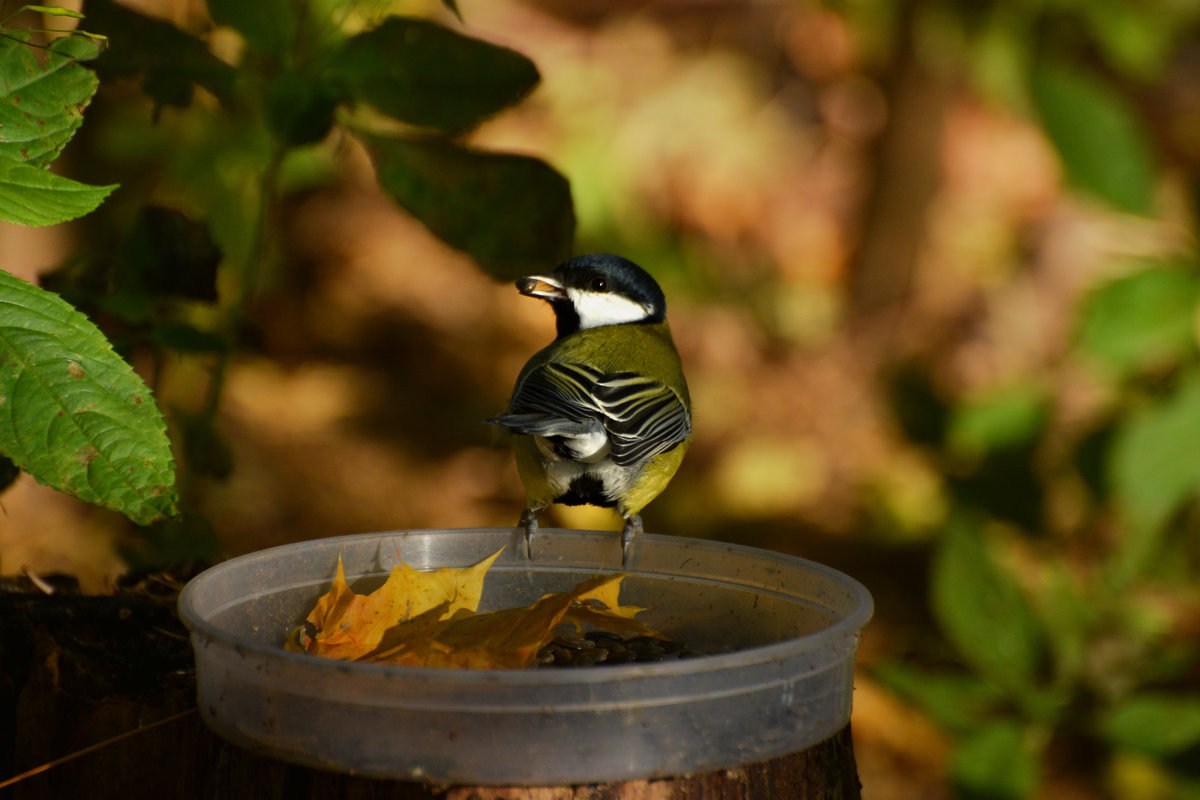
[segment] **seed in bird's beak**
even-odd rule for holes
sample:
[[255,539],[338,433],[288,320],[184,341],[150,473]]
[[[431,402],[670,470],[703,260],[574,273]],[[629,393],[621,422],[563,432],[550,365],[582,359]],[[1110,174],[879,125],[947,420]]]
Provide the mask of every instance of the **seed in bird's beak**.
[[516,286],[521,294],[528,296],[550,299],[565,297],[566,295],[561,282],[552,276],[536,275],[519,278],[516,282]]

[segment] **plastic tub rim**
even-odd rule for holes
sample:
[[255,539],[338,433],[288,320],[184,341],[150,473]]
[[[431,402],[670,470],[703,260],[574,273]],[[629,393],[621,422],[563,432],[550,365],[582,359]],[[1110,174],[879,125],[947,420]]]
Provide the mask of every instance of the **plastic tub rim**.
[[[558,669],[480,669],[424,667],[339,660],[285,650],[282,644],[270,644],[230,633],[195,611],[195,598],[209,578],[228,565],[269,558],[274,553],[317,542],[337,542],[407,535],[452,535],[467,532],[512,531],[506,528],[440,528],[436,529],[408,529],[355,534],[278,545],[231,558],[213,566],[191,579],[181,591],[177,605],[180,617],[193,635],[226,646],[241,654],[255,654],[293,664],[337,672],[349,676],[359,673],[379,677],[394,675],[419,680],[483,685],[496,683],[547,684],[595,683],[603,675],[603,682],[626,680],[635,677],[668,677],[730,669],[825,649],[832,652],[823,655],[832,662],[842,657],[828,644],[857,638],[873,614],[873,601],[866,587],[845,573],[817,562],[771,550],[704,539],[658,534],[642,534],[641,544],[670,543],[684,538],[696,546],[718,548],[748,555],[762,555],[822,574],[839,584],[853,599],[853,611],[820,631],[779,641],[700,657],[663,662],[601,665]],[[541,528],[538,535],[617,535],[610,531]],[[596,566],[595,574],[635,574],[639,571]],[[537,568],[553,567],[535,561],[531,562]],[[670,573],[644,572],[650,576]]]

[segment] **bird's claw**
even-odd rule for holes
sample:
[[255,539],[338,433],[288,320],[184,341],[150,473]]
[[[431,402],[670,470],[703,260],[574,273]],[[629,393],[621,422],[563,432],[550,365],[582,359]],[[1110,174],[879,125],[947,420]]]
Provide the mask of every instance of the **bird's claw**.
[[524,557],[527,561],[532,559],[532,542],[535,534],[538,528],[538,523],[537,512],[533,509],[525,509],[522,514],[519,523],[519,528],[523,529],[524,537]]
[[636,514],[626,518],[624,527],[622,531],[622,568],[629,569],[635,565],[638,554],[638,547],[643,530],[643,525],[640,516]]

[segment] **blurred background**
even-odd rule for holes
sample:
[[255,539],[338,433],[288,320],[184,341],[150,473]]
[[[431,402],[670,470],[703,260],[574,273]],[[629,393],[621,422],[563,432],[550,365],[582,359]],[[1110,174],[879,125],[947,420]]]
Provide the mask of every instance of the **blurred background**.
[[[527,56],[542,81],[504,111],[453,133],[474,149],[540,158],[568,180],[574,216],[543,236],[498,213],[499,237],[535,238],[522,253],[548,253],[496,267],[432,234],[428,206],[404,204],[354,132],[364,117],[333,116],[300,49],[272,52],[260,36],[217,23],[201,0],[76,4],[111,42],[96,66],[102,85],[60,167],[75,178],[122,187],[89,218],[49,228],[0,227],[0,266],[64,294],[94,318],[155,389],[179,458],[182,519],[144,529],[22,478],[0,497],[0,570],[74,573],[88,590],[103,592],[124,569],[220,558],[291,541],[377,530],[514,525],[524,504],[512,457],[482,420],[502,409],[521,364],[554,335],[549,309],[516,293],[510,275],[551,268],[565,225],[569,252],[613,251],[640,263],[661,281],[694,399],[695,441],[671,487],[644,513],[647,531],[727,540],[815,559],[852,574],[872,590],[877,612],[861,643],[853,727],[865,798],[1200,798],[1200,378],[1196,233],[1200,195],[1200,6],[1188,0],[457,0],[317,0],[289,4],[321,23],[317,43],[369,29],[390,13],[418,16]],[[557,508],[552,525],[620,529],[609,511]],[[462,189],[431,199],[455,216]],[[524,201],[521,182],[503,186],[518,213]]]

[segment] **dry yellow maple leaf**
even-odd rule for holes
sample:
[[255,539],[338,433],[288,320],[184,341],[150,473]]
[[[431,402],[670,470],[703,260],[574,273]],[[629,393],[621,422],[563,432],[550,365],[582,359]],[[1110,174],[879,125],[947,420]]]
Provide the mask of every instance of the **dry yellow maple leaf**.
[[499,553],[469,568],[421,572],[402,564],[397,565],[383,586],[368,595],[358,595],[346,583],[340,558],[332,588],[317,603],[307,621],[316,632],[301,645],[289,640],[289,648],[327,657],[414,666],[488,669],[529,667],[541,649],[551,641],[559,624],[590,625],[617,633],[657,635],[634,617],[642,608],[619,605],[618,596],[623,575],[600,576],[583,582],[570,591],[546,595],[530,606],[476,615],[485,573]]
[[445,568],[423,573],[403,563],[395,565],[384,585],[367,595],[356,594],[345,582],[343,562],[339,556],[336,574],[330,591],[320,598],[306,620],[316,632],[305,644],[304,651],[311,654],[352,661],[376,649],[390,628],[439,607],[443,616],[449,617],[461,609],[476,610],[481,596],[484,576],[501,551],[497,552],[476,564],[462,569]]
[[[555,628],[564,621],[598,623],[607,630],[615,627],[645,635],[654,635],[650,629],[631,617],[640,609],[633,607],[595,609],[591,604],[601,602],[596,595],[615,598],[624,574],[593,578],[580,584],[570,591],[546,595],[530,606],[473,615],[462,614],[446,622],[429,636],[413,637],[402,646],[369,656],[373,660],[410,665],[483,669],[496,668],[524,668],[533,664],[539,651],[553,639]],[[619,620],[619,625],[602,624]],[[567,619],[574,614],[578,619]]]

